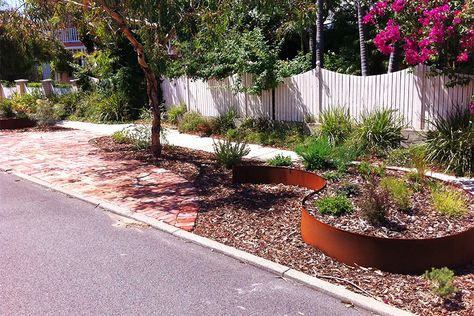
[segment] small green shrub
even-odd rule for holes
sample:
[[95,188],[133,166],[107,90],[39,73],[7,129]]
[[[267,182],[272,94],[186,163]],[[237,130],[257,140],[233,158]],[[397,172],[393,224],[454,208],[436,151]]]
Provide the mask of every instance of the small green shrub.
[[411,168],[416,167],[416,162],[421,159],[425,159],[426,155],[426,145],[418,145],[412,146],[405,148],[400,148],[394,149],[388,152],[385,161],[388,165],[393,166],[406,167]]
[[353,183],[345,182],[343,183],[341,183],[341,184],[337,190],[340,195],[343,195],[347,197],[352,197],[356,196],[360,194],[360,189],[359,185]]
[[386,169],[385,165],[381,164],[382,165],[373,165],[368,162],[364,161],[357,166],[358,173],[359,172],[362,176],[366,177],[375,176],[379,176],[379,177],[384,175],[386,171]]
[[250,153],[250,148],[246,143],[242,143],[238,141],[234,143],[227,139],[223,140],[219,140],[213,144],[214,150],[216,157],[217,162],[221,165],[226,167],[227,169],[231,169],[235,165],[241,162],[242,158],[246,155]]
[[321,214],[326,214],[328,215],[339,216],[353,211],[353,206],[350,200],[345,196],[328,196],[317,200],[314,203],[317,208]]
[[281,154],[279,154],[274,157],[268,160],[267,159],[267,164],[269,164],[271,166],[291,166],[292,164],[292,160],[290,156],[285,156]]
[[353,144],[349,142],[347,142],[337,146],[333,146],[331,153],[331,162],[334,167],[341,173],[346,172],[348,168],[352,163],[355,160],[360,156],[360,152],[358,148]]
[[384,190],[379,189],[374,176],[371,176],[369,182],[366,187],[360,200],[359,204],[363,217],[372,225],[377,226],[381,225],[386,222],[387,212],[388,214],[389,198],[388,193]]
[[439,269],[433,268],[429,271],[426,271],[422,276],[432,282],[432,289],[434,293],[443,299],[447,299],[451,297],[459,291],[454,285],[454,272],[446,267],[444,267]]
[[428,161],[440,164],[447,171],[452,171],[459,175],[474,175],[474,128],[473,117],[468,108],[462,108],[458,107],[445,118],[439,116],[432,122],[431,122],[433,129],[427,132],[427,155],[426,157]]
[[54,104],[50,101],[46,99],[37,99],[36,102],[35,113],[29,116],[36,121],[39,126],[49,126],[54,125],[59,118],[59,115],[57,115],[57,111],[55,108]]
[[36,112],[36,100],[40,99],[43,97],[41,95],[36,92],[32,92],[34,93],[21,95],[15,94],[11,97],[11,103],[12,109],[16,114],[25,115],[32,114]]
[[327,138],[331,144],[336,145],[342,144],[349,136],[352,132],[353,128],[353,121],[348,110],[341,107],[337,107],[324,111],[320,116],[320,132],[321,136]]
[[356,138],[357,138],[362,149],[377,154],[381,154],[393,149],[400,147],[401,142],[403,139],[402,134],[402,130],[405,126],[400,117],[396,115],[396,110],[382,109],[380,110],[376,110],[369,114],[362,117],[362,121],[355,132]]
[[410,203],[411,197],[413,193],[403,180],[398,179],[391,177],[386,177],[381,180],[380,184],[383,189],[387,191],[390,197],[395,204],[398,209],[402,211],[408,211],[410,208]]
[[341,172],[339,171],[328,171],[324,173],[323,176],[326,180],[333,181],[338,181],[345,175]]
[[295,150],[297,154],[301,156],[303,160],[304,167],[308,170],[313,170],[326,168],[331,165],[331,161],[332,146],[326,138],[313,138],[305,143],[297,146]]
[[464,215],[468,212],[466,201],[464,197],[460,192],[453,189],[446,188],[446,189],[439,190],[433,189],[432,192],[432,199],[435,210],[450,217],[459,217]]
[[123,131],[117,131],[112,134],[111,137],[115,142],[122,144],[130,143],[131,141],[126,132],[127,131],[121,130]]
[[238,130],[234,128],[228,129],[225,135],[227,138],[231,140],[235,140],[239,139],[240,135]]
[[211,135],[212,131],[209,120],[204,117],[200,113],[192,111],[193,112],[186,112],[183,116],[182,120],[179,122],[178,129],[181,132],[193,132],[208,136]]
[[181,104],[175,105],[170,107],[168,111],[166,113],[166,121],[172,124],[177,125],[183,117],[187,110],[186,104],[182,103]]
[[235,128],[235,125],[234,121],[236,116],[236,112],[235,110],[231,110],[224,113],[222,113],[217,117],[214,119],[212,128],[214,133],[219,134],[226,135],[227,131]]
[[11,118],[15,117],[15,113],[14,113],[11,100],[8,99],[4,99],[4,100],[0,102],[0,117]]

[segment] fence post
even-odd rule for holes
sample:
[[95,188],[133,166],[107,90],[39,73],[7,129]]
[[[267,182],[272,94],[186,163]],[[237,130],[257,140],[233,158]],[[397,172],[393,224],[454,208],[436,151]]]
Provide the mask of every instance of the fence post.
[[18,95],[22,95],[26,94],[26,85],[28,81],[29,80],[23,79],[17,79],[19,80],[15,80],[16,86],[16,91]]
[[417,71],[421,69],[422,80],[421,91],[421,96],[420,117],[420,130],[424,130],[425,128],[426,112],[425,114],[426,108],[426,80],[426,70],[424,65],[417,67]]
[[47,79],[40,81],[42,82],[42,86],[45,96],[49,96],[53,94],[53,83],[52,85],[53,80],[51,79]]
[[4,93],[2,84],[1,83],[0,81],[0,102],[3,101],[4,97]]

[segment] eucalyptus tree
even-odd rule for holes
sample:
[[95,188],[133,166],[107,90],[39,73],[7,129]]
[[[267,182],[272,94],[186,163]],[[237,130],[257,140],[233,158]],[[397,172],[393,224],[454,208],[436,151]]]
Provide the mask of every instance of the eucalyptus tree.
[[161,123],[161,110],[162,98],[160,86],[160,80],[165,71],[167,61],[169,57],[169,44],[174,38],[179,28],[186,23],[200,3],[199,1],[174,0],[127,0],[123,1],[115,0],[60,0],[56,1],[38,0],[27,0],[29,13],[33,19],[41,19],[51,25],[58,24],[57,22],[77,24],[98,36],[106,37],[110,33],[117,33],[127,39],[134,49],[138,63],[145,76],[147,89],[148,102],[153,116],[151,149],[153,156],[161,155],[162,146],[160,141]]

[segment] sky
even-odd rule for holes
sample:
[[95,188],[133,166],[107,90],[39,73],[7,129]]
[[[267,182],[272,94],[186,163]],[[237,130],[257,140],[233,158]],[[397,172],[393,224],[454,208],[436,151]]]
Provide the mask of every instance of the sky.
[[0,2],[6,2],[6,5],[9,7],[17,7],[19,5],[20,1],[18,0],[0,0]]

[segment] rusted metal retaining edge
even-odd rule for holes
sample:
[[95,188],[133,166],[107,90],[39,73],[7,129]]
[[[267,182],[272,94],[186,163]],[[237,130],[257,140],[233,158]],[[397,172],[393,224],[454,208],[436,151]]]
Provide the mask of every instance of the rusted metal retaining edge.
[[[366,267],[371,267],[394,273],[418,273],[423,272],[433,267],[453,267],[460,266],[474,262],[474,227],[460,233],[439,238],[415,239],[382,238],[354,233],[336,228],[320,221],[311,215],[304,207],[305,201],[312,193],[302,201],[301,235],[304,241],[339,261],[349,265],[358,265]],[[307,171],[281,167],[259,166],[238,166],[233,169],[233,181],[239,183],[279,183],[298,186],[318,191],[325,187],[326,182],[321,176]]]

